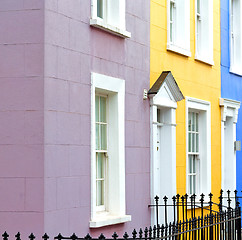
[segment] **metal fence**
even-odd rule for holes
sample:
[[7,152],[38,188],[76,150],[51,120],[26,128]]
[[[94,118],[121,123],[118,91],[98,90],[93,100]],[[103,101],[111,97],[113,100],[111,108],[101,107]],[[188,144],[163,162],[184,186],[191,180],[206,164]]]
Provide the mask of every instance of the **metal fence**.
[[[115,231],[111,238],[107,238],[101,233],[98,238],[93,238],[88,234],[84,237],[78,237],[75,233],[70,236],[63,236],[60,234],[53,239],[60,240],[118,240],[116,239],[125,240],[138,239],[151,240],[155,239],[178,240],[241,240],[241,209],[238,200],[237,191],[234,191],[234,195],[232,197],[230,191],[228,191],[226,196],[223,195],[223,191],[221,190],[219,198],[219,204],[212,201],[213,196],[211,193],[207,196],[209,201],[205,202],[205,195],[201,193],[199,201],[197,201],[196,195],[189,196],[186,194],[183,196],[177,195],[172,198],[172,204],[168,204],[168,197],[163,197],[164,204],[159,204],[159,197],[155,196],[155,204],[148,206],[155,208],[156,216],[156,224],[155,226],[143,229],[139,229],[137,233],[135,228],[129,237],[126,231],[123,236],[119,236]],[[163,224],[159,224],[159,208],[164,208],[165,220]],[[169,206],[173,209],[174,221],[168,223],[167,220]],[[9,240],[9,236],[6,231],[2,236],[4,240]],[[15,236],[15,240],[22,240],[19,232]],[[33,240],[36,238],[32,232],[29,237],[29,240]],[[48,240],[49,236],[45,233],[42,237],[43,240]]]

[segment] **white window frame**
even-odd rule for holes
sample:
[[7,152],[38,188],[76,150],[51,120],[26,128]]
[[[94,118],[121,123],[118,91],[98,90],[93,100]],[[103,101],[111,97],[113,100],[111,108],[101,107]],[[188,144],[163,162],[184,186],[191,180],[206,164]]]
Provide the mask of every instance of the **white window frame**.
[[[98,28],[111,33],[115,35],[119,36],[123,38],[129,38],[131,37],[131,33],[127,31],[125,25],[126,25],[125,16],[125,0],[111,1],[107,0],[103,0],[104,12],[104,17],[102,18],[98,17],[97,14],[97,1],[99,0],[91,0],[91,14],[90,25]],[[116,12],[113,10],[117,10]]]
[[242,62],[242,16],[241,18],[242,10],[242,5],[241,1],[237,0],[230,0],[230,72],[241,76],[242,74],[242,70],[241,68]]
[[[185,56],[191,56],[190,45],[190,0],[167,0],[167,50],[175,52]],[[170,23],[171,23],[170,18],[170,8],[171,4],[174,5],[173,14],[173,35],[172,40],[170,37],[172,33],[171,34]]]
[[211,0],[200,0],[200,13],[198,13],[198,8],[197,4],[198,0],[195,0],[195,46],[196,50],[195,55],[195,59],[210,65],[214,65],[213,54],[213,1]]
[[[125,115],[124,111],[125,101],[125,81],[122,79],[112,77],[96,73],[92,73],[91,78],[92,83],[91,88],[91,216],[90,227],[95,228],[115,224],[131,221],[131,215],[126,215],[125,194],[125,154],[124,131],[124,119]],[[108,173],[107,182],[107,191],[108,193],[106,197],[105,211],[97,211],[101,209],[96,208],[96,161],[95,140],[96,142],[95,133],[95,94],[104,94],[108,96],[108,110],[107,108],[109,130],[108,133],[108,164],[107,169]]]
[[188,97],[186,97],[186,154],[186,178],[187,176],[186,185],[186,191],[189,192],[188,190],[189,186],[188,181],[188,175],[189,171],[188,166],[189,162],[188,141],[188,112],[199,112],[199,129],[203,129],[199,135],[199,143],[200,141],[199,148],[199,183],[198,181],[199,188],[197,193],[196,191],[196,195],[200,195],[202,192],[206,195],[211,192],[211,109],[210,102],[199,99]]

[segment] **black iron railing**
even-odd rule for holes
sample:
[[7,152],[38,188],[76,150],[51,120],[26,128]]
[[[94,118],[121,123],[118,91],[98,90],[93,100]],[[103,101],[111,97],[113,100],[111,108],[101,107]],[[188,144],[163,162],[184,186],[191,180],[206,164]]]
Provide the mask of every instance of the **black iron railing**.
[[[158,239],[175,240],[241,240],[241,209],[239,205],[237,191],[234,191],[234,196],[231,196],[231,192],[227,190],[227,196],[223,196],[223,191],[221,190],[219,198],[219,204],[212,201],[213,196],[210,192],[209,197],[207,202],[204,201],[205,195],[201,194],[198,203],[196,200],[196,195],[189,196],[186,194],[183,196],[177,195],[172,198],[172,204],[168,204],[168,198],[164,196],[164,204],[159,204],[159,197],[155,196],[155,205],[148,205],[155,208],[157,223],[152,227],[142,229],[140,228],[138,232],[134,229],[130,237],[126,231],[123,236],[119,236],[115,231],[111,237],[107,238],[101,233],[98,238],[93,238],[88,234],[84,237],[78,237],[75,233],[70,236],[64,236],[60,234],[53,239],[58,240],[129,240],[133,239],[152,240]],[[165,220],[163,224],[159,224],[159,208],[161,207],[165,208]],[[173,210],[174,221],[168,222],[168,209],[170,206]],[[8,233],[4,231],[3,240],[10,240]],[[15,236],[15,240],[22,240],[19,232]],[[32,232],[29,237],[29,240],[34,240],[36,238]],[[42,237],[43,240],[48,240],[49,236],[45,233]]]

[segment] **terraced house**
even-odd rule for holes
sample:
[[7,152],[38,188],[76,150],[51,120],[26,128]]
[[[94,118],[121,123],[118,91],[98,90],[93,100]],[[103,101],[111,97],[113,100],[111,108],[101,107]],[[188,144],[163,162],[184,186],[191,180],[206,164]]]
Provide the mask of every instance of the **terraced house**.
[[51,236],[61,233],[67,235],[74,233],[84,235],[89,232],[94,236],[102,232],[107,235],[115,230],[119,232],[130,231],[135,227],[147,226],[150,222],[150,212],[147,206],[150,202],[149,167],[149,102],[143,100],[143,89],[149,89],[149,8],[150,2],[143,0],[138,1],[64,0],[2,0],[0,4],[0,97],[1,101],[0,108],[0,159],[1,173],[0,222],[1,228],[14,235],[19,230],[23,235],[32,232],[38,235],[48,232]]
[[[150,57],[151,61],[150,68],[150,94],[153,101],[151,105],[151,180],[151,196],[158,195],[166,195],[170,197],[176,194],[196,194],[198,200],[202,192],[206,194],[212,191],[217,199],[221,185],[221,118],[219,102],[221,90],[220,69],[220,1],[216,0],[212,1],[169,0],[165,1],[151,0],[150,41]],[[153,212],[152,220],[154,224],[155,212]],[[156,92],[151,91],[156,88]]]
[[221,97],[222,97],[220,102],[222,113],[222,155],[222,187],[225,189],[238,189],[240,193],[242,188],[241,171],[242,167],[241,162],[241,151],[237,141],[242,139],[242,123],[240,105],[242,98],[242,56],[242,43],[241,36],[242,30],[241,15],[242,7],[240,1],[229,1],[223,0],[221,3]]

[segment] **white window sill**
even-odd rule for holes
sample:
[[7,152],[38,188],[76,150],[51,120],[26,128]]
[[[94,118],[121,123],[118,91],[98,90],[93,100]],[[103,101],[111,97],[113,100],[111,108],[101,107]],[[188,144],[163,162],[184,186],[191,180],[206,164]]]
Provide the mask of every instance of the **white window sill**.
[[90,229],[91,228],[97,228],[110,225],[118,224],[127,222],[131,221],[131,215],[121,215],[123,216],[111,215],[105,213],[105,211],[103,215],[102,213],[97,214],[97,216],[89,222]]
[[187,57],[191,57],[191,53],[190,50],[182,48],[178,46],[171,44],[168,43],[167,46],[167,50],[170,51],[183,55]]
[[235,67],[230,67],[230,73],[232,73],[236,75],[242,76],[242,69],[239,69]]
[[195,56],[195,60],[197,60],[198,61],[209,65],[212,66],[214,65],[214,63],[213,59],[209,59],[209,58],[206,59],[200,56],[196,55]]
[[123,38],[129,38],[131,37],[131,33],[125,30],[115,26],[105,23],[100,19],[96,18],[98,19],[90,19],[90,25],[94,27],[98,28],[113,34]]

